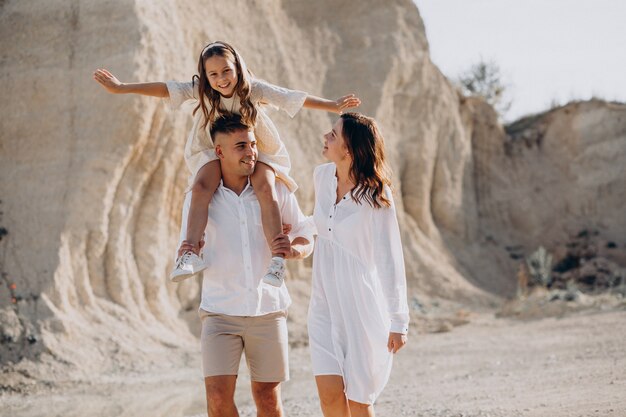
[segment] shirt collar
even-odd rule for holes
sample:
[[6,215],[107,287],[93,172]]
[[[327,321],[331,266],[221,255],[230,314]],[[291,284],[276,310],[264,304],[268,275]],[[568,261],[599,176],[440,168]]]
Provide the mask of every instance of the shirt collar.
[[[239,196],[239,197],[243,197],[250,192],[254,190],[253,189],[250,179],[250,175],[249,177],[248,175],[246,185],[243,190]],[[234,191],[224,185],[223,180],[224,179],[220,179],[220,183],[218,188],[222,188],[223,190],[231,193],[237,195]]]

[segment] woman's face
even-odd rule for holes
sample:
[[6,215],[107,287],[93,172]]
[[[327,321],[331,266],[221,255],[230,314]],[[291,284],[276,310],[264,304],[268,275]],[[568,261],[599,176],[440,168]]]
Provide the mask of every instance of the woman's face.
[[234,62],[224,57],[215,55],[205,60],[205,73],[211,87],[223,96],[228,98],[233,95],[237,82],[237,71]]
[[343,121],[340,117],[335,123],[331,131],[324,135],[324,147],[322,153],[328,160],[337,163],[349,157],[348,149],[345,143],[342,131],[343,131]]

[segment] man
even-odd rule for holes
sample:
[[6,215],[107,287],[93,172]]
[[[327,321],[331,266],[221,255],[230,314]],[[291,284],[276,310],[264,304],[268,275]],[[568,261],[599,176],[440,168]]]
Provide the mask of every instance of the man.
[[291,226],[291,236],[297,236],[292,240],[284,233],[274,239],[271,250],[267,245],[261,222],[260,207],[249,179],[254,170],[257,159],[256,141],[253,132],[242,123],[239,115],[222,116],[213,123],[210,133],[215,142],[215,151],[221,162],[222,180],[210,204],[206,233],[207,239],[202,250],[207,267],[204,273],[200,311],[202,322],[201,347],[208,411],[209,417],[235,417],[239,415],[233,398],[241,355],[244,351],[250,372],[253,397],[260,417],[283,416],[279,384],[289,378],[286,311],[291,302],[286,286],[273,287],[261,282],[272,253],[283,253],[286,259],[307,257],[312,251],[313,229],[302,213],[295,198],[281,182],[277,181],[276,188],[283,223]]

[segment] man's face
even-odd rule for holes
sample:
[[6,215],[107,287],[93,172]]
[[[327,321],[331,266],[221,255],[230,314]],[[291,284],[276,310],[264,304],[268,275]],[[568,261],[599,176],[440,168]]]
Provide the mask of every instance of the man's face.
[[248,176],[253,174],[258,154],[256,144],[256,140],[252,131],[244,130],[238,130],[232,133],[218,133],[215,135],[216,147],[216,153],[220,159],[222,172],[231,175]]

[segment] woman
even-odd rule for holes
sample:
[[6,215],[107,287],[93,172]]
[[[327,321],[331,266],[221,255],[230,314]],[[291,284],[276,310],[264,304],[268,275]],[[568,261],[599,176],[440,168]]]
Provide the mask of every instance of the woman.
[[313,368],[324,416],[374,416],[373,403],[384,387],[390,375],[393,354],[405,345],[409,322],[404,265],[398,224],[390,188],[389,171],[386,166],[383,139],[373,119],[357,113],[347,113],[342,115],[324,139],[323,155],[332,162],[317,167],[314,176],[316,198],[314,218],[318,230],[313,263],[313,286],[308,318],[309,337]]

